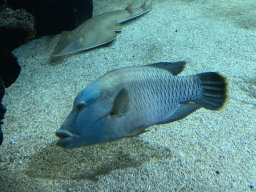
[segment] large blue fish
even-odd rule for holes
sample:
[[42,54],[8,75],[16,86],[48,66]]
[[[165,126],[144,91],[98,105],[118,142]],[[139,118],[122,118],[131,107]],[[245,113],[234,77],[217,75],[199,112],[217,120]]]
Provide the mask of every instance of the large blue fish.
[[184,76],[177,76],[184,68],[186,63],[182,61],[174,63],[157,63],[144,66],[121,68],[107,73],[90,84],[77,95],[74,102],[73,109],[64,122],[61,127],[55,134],[60,138],[56,144],[65,148],[71,148],[106,142],[114,141],[126,137],[135,136],[144,132],[146,128],[156,124],[164,124],[179,120],[187,116],[201,107],[212,110],[220,110],[226,105],[228,96],[228,86],[226,78],[218,73],[214,72],[201,73],[196,75]]

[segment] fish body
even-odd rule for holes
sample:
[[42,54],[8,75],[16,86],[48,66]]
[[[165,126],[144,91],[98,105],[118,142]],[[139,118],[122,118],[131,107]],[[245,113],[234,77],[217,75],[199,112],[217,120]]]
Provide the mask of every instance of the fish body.
[[57,57],[75,53],[102,45],[107,43],[113,40],[117,36],[116,32],[121,31],[121,23],[131,19],[139,16],[149,11],[152,7],[152,2],[150,5],[146,5],[146,2],[140,6],[142,7],[136,8],[132,8],[131,4],[123,10],[113,11],[101,14],[91,18],[72,31],[70,32],[63,32],[59,40],[52,53],[52,57]]
[[72,148],[105,142],[114,141],[126,137],[131,137],[145,132],[145,129],[153,125],[169,123],[183,118],[202,107],[212,110],[218,110],[224,107],[227,102],[227,79],[218,73],[210,72],[187,76],[176,76],[185,68],[185,62],[177,62],[175,63],[157,63],[145,66],[122,68],[109,72],[90,84],[77,95],[74,101],[73,109],[60,128],[55,134],[60,138],[56,145],[66,148]]

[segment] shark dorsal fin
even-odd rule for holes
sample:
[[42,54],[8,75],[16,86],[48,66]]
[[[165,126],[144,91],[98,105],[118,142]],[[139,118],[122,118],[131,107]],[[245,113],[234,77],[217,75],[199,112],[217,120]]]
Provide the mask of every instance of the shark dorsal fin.
[[146,6],[147,1],[145,1],[141,6],[141,7],[143,10]]
[[180,73],[182,72],[185,67],[186,63],[185,61],[181,61],[177,62],[173,62],[175,63],[169,62],[163,62],[155,63],[147,65],[147,66],[159,68],[164,69],[168,71],[173,75],[176,76]]
[[127,12],[132,13],[132,3],[130,3],[125,9]]
[[127,90],[124,88],[122,89],[121,89],[115,98],[113,104],[110,114],[111,115],[116,115],[120,117],[124,116],[129,110],[129,106],[130,100]]

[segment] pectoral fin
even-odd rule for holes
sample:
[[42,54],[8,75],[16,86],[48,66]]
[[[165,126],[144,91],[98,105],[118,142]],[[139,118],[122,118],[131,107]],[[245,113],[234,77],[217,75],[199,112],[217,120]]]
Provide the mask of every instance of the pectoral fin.
[[121,89],[117,95],[114,100],[112,109],[110,113],[110,115],[116,115],[120,117],[124,116],[125,114],[129,112],[129,107],[130,99],[127,91],[124,87],[123,89]]
[[69,36],[71,32],[67,31],[63,31],[59,39],[57,44],[54,48],[53,53],[52,51],[52,56],[58,55],[63,49],[64,48],[70,44],[69,37]]
[[117,24],[117,25],[113,27],[113,30],[116,32],[121,32],[122,30],[122,25],[121,24]]

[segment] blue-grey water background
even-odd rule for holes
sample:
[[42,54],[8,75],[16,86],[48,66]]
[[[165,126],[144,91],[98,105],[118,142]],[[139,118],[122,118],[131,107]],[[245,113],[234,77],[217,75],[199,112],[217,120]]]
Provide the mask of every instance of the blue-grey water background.
[[[0,150],[0,191],[237,191],[250,190],[255,191],[256,185],[256,30],[256,4],[254,0],[154,0],[153,9],[148,13],[134,20],[123,25],[122,31],[109,46],[101,47],[64,59],[57,64],[48,65],[47,61],[59,37],[44,37],[30,42],[13,51],[22,68],[21,74],[15,83],[7,89],[3,101],[8,110],[5,116],[3,130],[5,138]],[[182,120],[170,124],[153,126],[149,128],[149,132],[130,139],[123,139],[116,142],[68,150],[61,149],[55,145],[57,138],[54,133],[60,126],[72,108],[73,100],[79,91],[100,76],[111,70],[123,67],[141,65],[164,61],[180,61],[185,59],[188,63],[181,75],[187,75],[210,71],[217,71],[225,75],[229,81],[230,93],[230,102],[223,111],[217,112],[201,109]],[[131,0],[94,0],[94,15],[118,9],[124,9]],[[133,1],[135,7],[140,6],[144,1]]]

